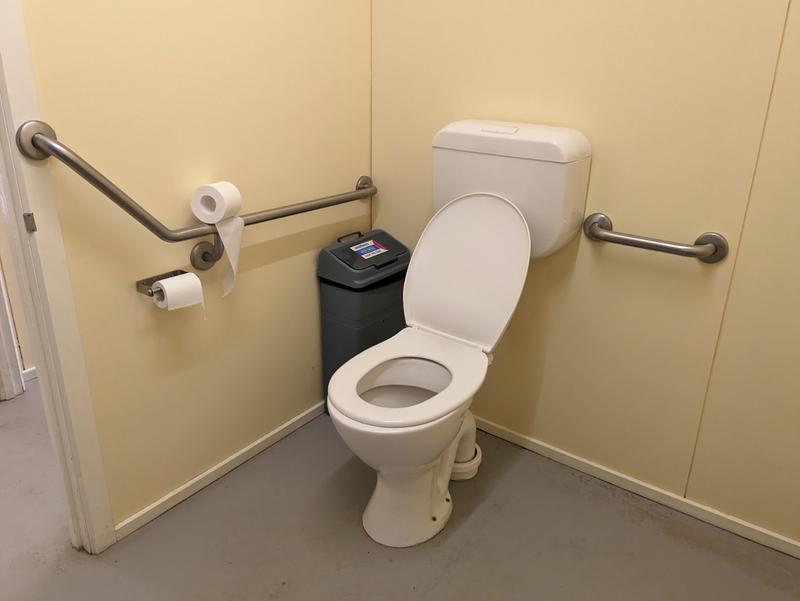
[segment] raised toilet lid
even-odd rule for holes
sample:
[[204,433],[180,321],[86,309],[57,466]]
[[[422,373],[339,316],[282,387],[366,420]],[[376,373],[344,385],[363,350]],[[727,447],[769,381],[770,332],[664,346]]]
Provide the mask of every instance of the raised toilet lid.
[[437,212],[424,231],[413,254],[405,281],[403,302],[407,324],[431,330],[474,343],[485,352],[491,352],[504,332],[517,304],[526,278],[530,257],[530,236],[526,221],[520,211],[508,200],[492,194],[469,194],[453,200]]

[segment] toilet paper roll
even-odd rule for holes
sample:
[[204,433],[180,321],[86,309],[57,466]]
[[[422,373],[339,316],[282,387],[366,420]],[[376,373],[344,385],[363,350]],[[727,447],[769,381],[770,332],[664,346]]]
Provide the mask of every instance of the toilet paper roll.
[[192,210],[196,217],[205,223],[216,224],[221,221],[236,216],[240,210],[242,201],[240,192],[234,184],[224,181],[201,186],[194,191],[191,198]]
[[196,217],[205,223],[214,225],[222,240],[229,262],[223,274],[223,296],[227,296],[233,289],[237,271],[244,225],[243,219],[238,216],[241,206],[241,194],[234,184],[224,181],[201,186],[194,191],[191,198],[191,204],[192,210]]
[[199,304],[204,305],[202,285],[197,275],[193,273],[185,273],[180,275],[156,281],[152,286],[154,303],[160,308],[166,308],[171,311]]

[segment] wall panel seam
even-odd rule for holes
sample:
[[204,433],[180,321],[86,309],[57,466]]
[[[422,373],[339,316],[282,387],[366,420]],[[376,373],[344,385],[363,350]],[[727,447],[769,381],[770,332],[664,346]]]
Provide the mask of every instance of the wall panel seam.
[[693,450],[683,494],[684,498],[688,498],[688,492],[700,437],[704,417],[718,352],[721,335],[730,298],[730,293],[735,276],[737,263],[746,224],[754,187],[762,152],[765,135],[779,67],[782,54],[789,14],[792,0],[788,0],[784,17],[782,30],[775,62],[770,90],[768,98],[757,152],[741,226],[733,259],[733,263],[718,328],[717,335],[707,382]]

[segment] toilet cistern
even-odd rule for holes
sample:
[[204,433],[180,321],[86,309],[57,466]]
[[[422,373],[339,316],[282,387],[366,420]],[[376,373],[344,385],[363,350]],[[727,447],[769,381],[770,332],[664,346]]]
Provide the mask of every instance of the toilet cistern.
[[[452,479],[468,479],[476,475],[482,456],[475,442],[475,421],[468,407],[485,379],[490,353],[501,338],[513,314],[525,283],[529,259],[549,255],[568,243],[579,230],[582,220],[590,161],[590,147],[585,137],[574,129],[488,121],[462,121],[447,125],[433,140],[433,203],[437,211],[421,236],[409,265],[403,297],[407,327],[386,341],[369,348],[343,365],[330,380],[327,406],[336,429],[354,453],[377,472],[377,484],[361,520],[366,531],[377,543],[400,548],[418,544],[435,536],[448,521],[454,504],[447,483]],[[493,240],[493,246],[487,250],[484,240]]]

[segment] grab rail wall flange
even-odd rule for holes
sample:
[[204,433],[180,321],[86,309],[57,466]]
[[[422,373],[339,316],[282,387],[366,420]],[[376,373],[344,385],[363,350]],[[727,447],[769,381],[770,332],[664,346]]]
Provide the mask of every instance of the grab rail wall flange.
[[[54,129],[43,121],[31,120],[22,124],[17,130],[16,143],[21,153],[27,158],[40,161],[52,156],[64,164],[101,192],[162,241],[173,243],[212,235],[214,242],[202,241],[194,246],[190,255],[190,261],[197,270],[208,270],[222,257],[223,247],[214,225],[204,224],[189,226],[173,230],[162,223],[79,155],[58,141]],[[378,191],[369,176],[361,176],[358,180],[354,191],[243,215],[241,216],[246,226],[312,211],[374,196]]]

